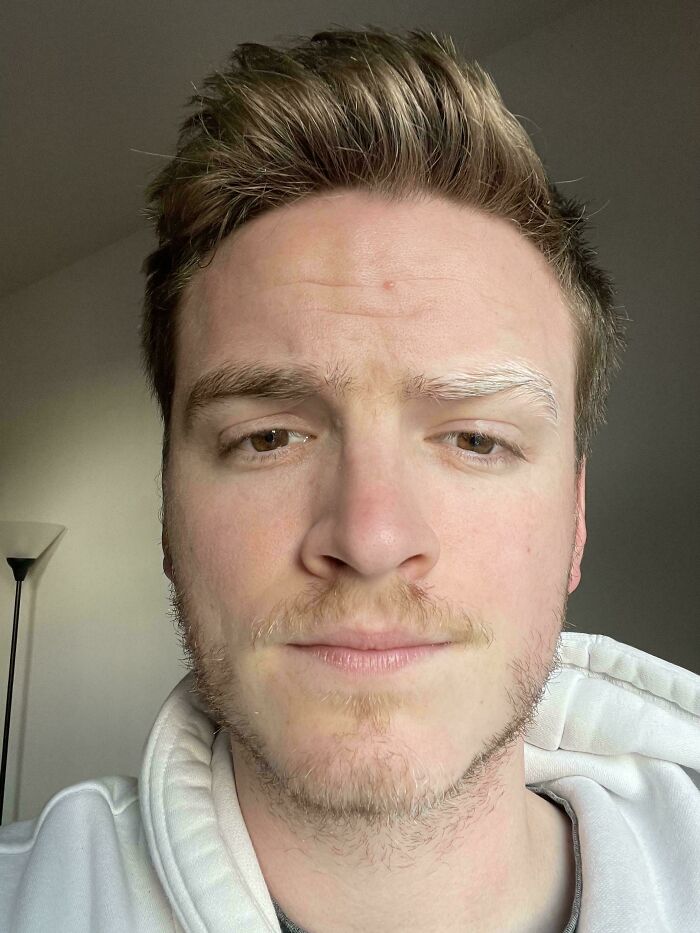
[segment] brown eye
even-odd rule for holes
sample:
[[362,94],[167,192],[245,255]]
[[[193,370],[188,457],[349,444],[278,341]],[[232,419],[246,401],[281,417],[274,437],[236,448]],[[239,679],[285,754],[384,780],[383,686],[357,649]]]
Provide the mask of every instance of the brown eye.
[[[253,448],[257,453],[267,452],[275,449],[276,442],[288,443],[289,437],[289,432],[285,429],[272,429],[247,436]],[[262,442],[257,440],[262,438]]]
[[458,434],[459,447],[478,454],[487,455],[491,453],[496,445],[494,440],[484,435],[474,432],[462,432]]

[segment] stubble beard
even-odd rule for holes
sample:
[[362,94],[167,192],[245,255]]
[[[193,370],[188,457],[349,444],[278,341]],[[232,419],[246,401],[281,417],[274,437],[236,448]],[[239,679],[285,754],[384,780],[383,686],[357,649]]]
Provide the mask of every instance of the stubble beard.
[[[385,828],[402,837],[407,845],[450,824],[464,828],[493,806],[503,790],[501,774],[534,719],[548,681],[561,667],[557,638],[566,624],[567,587],[562,588],[561,608],[549,630],[538,630],[525,653],[506,664],[504,687],[510,712],[502,728],[486,740],[457,779],[417,779],[415,763],[402,756],[391,743],[389,694],[344,696],[343,708],[380,740],[358,768],[357,749],[339,745],[331,755],[303,758],[290,766],[274,765],[275,756],[246,709],[235,668],[226,645],[208,640],[187,588],[174,572],[171,590],[172,610],[187,661],[194,674],[194,687],[216,724],[229,733],[233,755],[240,754],[266,807],[296,830],[300,827],[331,843],[340,836],[346,846],[353,837],[366,858],[368,838]],[[472,644],[488,647],[494,636],[484,621],[434,610],[421,587],[403,583],[403,608],[414,607],[405,615],[430,621],[433,616],[469,634]],[[314,631],[298,601],[292,611],[272,613],[251,629],[251,642],[264,641],[273,632]],[[345,590],[330,586],[314,604],[328,617],[331,606],[344,616],[351,602]],[[336,779],[341,771],[344,780],[323,781],[322,775],[332,773]]]

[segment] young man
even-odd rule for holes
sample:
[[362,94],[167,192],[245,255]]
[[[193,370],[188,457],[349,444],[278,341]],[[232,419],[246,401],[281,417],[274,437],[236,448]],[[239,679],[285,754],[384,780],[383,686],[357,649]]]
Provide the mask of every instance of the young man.
[[1,836],[2,914],[12,931],[305,931],[309,933],[659,931],[690,930],[700,914],[699,677],[606,637],[564,632],[567,597],[578,585],[585,538],[584,494],[586,457],[624,341],[608,281],[583,243],[580,208],[558,197],[526,135],[481,69],[461,62],[451,43],[420,32],[402,38],[374,31],[323,33],[286,51],[240,45],[227,72],[209,78],[173,159],[150,191],[160,246],[149,258],[144,343],[149,374],[163,414],[164,566],[193,670],[166,701],[149,738],[140,779],[90,781],[56,795],[36,821],[5,828]]

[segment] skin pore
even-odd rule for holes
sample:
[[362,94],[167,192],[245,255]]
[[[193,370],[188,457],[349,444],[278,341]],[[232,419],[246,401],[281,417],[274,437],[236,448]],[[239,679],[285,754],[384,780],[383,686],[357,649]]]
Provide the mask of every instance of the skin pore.
[[[436,198],[391,202],[364,191],[321,194],[258,217],[223,242],[209,265],[195,274],[180,311],[170,454],[164,477],[164,569],[173,583],[174,603],[201,693],[230,733],[236,788],[244,818],[269,890],[290,918],[311,933],[562,931],[574,900],[574,867],[570,823],[563,812],[525,787],[523,734],[553,669],[568,595],[578,585],[584,540],[584,470],[577,474],[574,453],[574,324],[553,274],[537,250],[508,222]],[[424,660],[385,675],[353,678],[288,646],[291,640],[311,642],[341,625],[368,630],[395,628],[453,643]],[[234,368],[253,364],[280,369],[301,366],[322,376],[319,394],[285,396],[285,381],[273,397],[232,395]],[[469,392],[449,399],[399,395],[406,373],[455,378]]]

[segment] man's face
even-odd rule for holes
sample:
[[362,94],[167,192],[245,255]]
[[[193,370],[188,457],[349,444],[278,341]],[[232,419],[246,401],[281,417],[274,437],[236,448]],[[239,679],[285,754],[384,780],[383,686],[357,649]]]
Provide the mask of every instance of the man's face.
[[[176,604],[202,689],[261,779],[307,808],[328,813],[401,813],[439,799],[473,771],[480,755],[508,747],[530,712],[550,669],[568,595],[576,585],[583,539],[583,476],[576,478],[574,455],[574,327],[553,275],[536,249],[505,221],[439,200],[391,203],[366,193],[343,192],[310,198],[259,217],[223,243],[209,266],[197,273],[181,308],[165,515],[166,568],[175,586]],[[353,675],[287,644],[320,642],[340,626],[365,630],[402,629],[423,639],[453,642],[417,663],[383,674]],[[274,368],[302,367],[332,378],[316,397],[265,398],[228,395],[225,375],[193,389],[202,377],[250,364]],[[446,399],[399,396],[397,386],[414,373],[455,381],[472,394]]]

